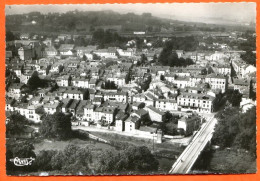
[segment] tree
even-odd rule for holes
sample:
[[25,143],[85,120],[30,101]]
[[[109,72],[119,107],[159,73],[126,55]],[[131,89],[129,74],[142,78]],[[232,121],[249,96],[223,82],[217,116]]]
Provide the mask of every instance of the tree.
[[109,81],[109,80],[105,82],[104,86],[101,87],[104,89],[117,89],[117,86],[116,86],[114,81]]
[[98,173],[131,173],[144,173],[152,171],[157,171],[158,169],[158,162],[147,147],[143,146],[139,147],[131,145],[128,145],[125,149],[118,151],[120,152],[115,152],[111,150],[106,151],[101,154],[98,160],[96,169]]
[[101,57],[94,53],[93,56],[93,60],[101,60]]
[[125,150],[120,152],[120,158],[123,158],[127,160],[123,161],[126,163],[125,168],[127,170],[135,171],[143,173],[145,172],[156,171],[158,168],[159,163],[151,153],[151,152],[148,148],[144,146],[138,147],[134,146],[130,146],[129,148]]
[[87,44],[84,38],[82,37],[78,37],[80,38],[76,38],[74,43],[76,47],[77,46],[86,46]]
[[37,156],[37,160],[36,158],[35,164],[38,170],[43,171],[49,171],[53,170],[53,168],[51,162],[52,158],[57,154],[57,151],[55,150],[41,150],[39,154]]
[[128,72],[125,78],[125,81],[127,85],[131,80],[130,72]]
[[242,98],[242,94],[238,92],[240,91],[236,90],[228,90],[226,93],[227,100],[233,105],[231,106],[238,107],[240,106],[240,104]]
[[173,45],[169,42],[167,42],[165,46],[159,56],[158,60],[162,65],[167,66],[172,66],[170,67],[177,66],[186,66],[194,64],[194,62],[189,58],[185,59],[181,57],[182,58],[179,58],[176,52],[177,51],[172,51],[173,47]]
[[57,151],[59,152],[55,152],[57,153],[53,155],[50,162],[51,165],[53,170],[60,170],[62,169],[63,163],[64,158],[63,153],[62,151]]
[[18,113],[13,113],[10,117],[8,122],[6,126],[6,134],[9,136],[18,135],[23,133],[26,125],[27,123],[28,125],[28,121],[25,117]]
[[6,146],[7,153],[6,154],[7,170],[7,174],[13,175],[14,173],[12,172],[17,171],[24,171],[26,172],[31,171],[35,171],[36,169],[35,164],[34,166],[34,161],[32,161],[31,165],[26,165],[22,167],[16,166],[14,164],[11,160],[17,157],[21,159],[26,158],[30,159],[31,158],[36,158],[36,155],[34,151],[34,147],[33,144],[27,141],[15,141],[13,139],[11,143],[7,143]]
[[248,150],[252,156],[256,156],[256,107],[254,107],[249,110],[245,113],[240,113],[238,108],[232,107],[227,107],[229,108],[225,108],[225,110],[221,111],[216,115],[218,120],[218,124],[216,125],[212,140],[213,143],[219,145],[222,149],[227,147],[231,147],[243,149]]
[[256,162],[255,158],[253,158],[244,150],[238,150],[230,149],[227,149],[223,150],[218,150],[212,154],[211,159],[209,165],[211,172],[216,173],[222,173],[226,174],[233,173],[255,173],[256,171]]
[[16,39],[14,34],[10,31],[7,31],[6,34],[6,41],[12,41]]
[[[62,154],[60,152],[59,155],[62,156],[63,156],[62,159],[61,169],[63,172],[73,174],[90,174],[91,172],[90,165],[92,162],[92,156],[90,151],[87,147],[83,148],[81,148],[78,146],[71,144],[70,144],[66,146]],[[56,161],[60,162],[61,160],[61,159],[58,159],[57,161],[57,155],[56,157]],[[57,163],[54,165],[57,166]],[[51,161],[54,162],[54,160]]]
[[27,83],[27,84],[32,91],[40,87],[44,87],[46,83],[46,82],[39,78],[37,71],[35,71],[29,79]]
[[38,171],[47,171],[60,170],[64,173],[73,174],[90,174],[91,172],[90,166],[92,162],[92,155],[90,151],[87,147],[83,148],[80,147],[72,144],[70,144],[65,147],[63,151],[47,150],[40,151],[40,152],[37,156],[37,161],[36,159],[35,165],[38,169]]
[[84,54],[82,58],[84,62],[85,61],[87,60],[87,59],[86,55]]
[[46,138],[55,138],[61,140],[70,138],[72,134],[71,125],[71,121],[69,116],[59,112],[57,112],[52,115],[48,115],[43,118],[42,123],[40,127],[39,131],[42,136]]
[[246,63],[256,66],[256,54],[251,51],[246,51],[246,53],[245,54],[241,54],[241,57]]
[[147,60],[147,58],[143,53],[141,56],[141,60],[140,61],[141,65],[144,65]]
[[223,111],[219,112],[218,116],[217,114],[218,120],[218,124],[216,125],[214,134],[212,140],[213,143],[218,145],[222,148],[228,147],[232,146],[232,144],[237,133],[239,131],[237,125],[237,121],[239,118],[239,110],[235,108],[229,107],[231,108],[227,108]]
[[160,76],[160,80],[163,81],[165,80],[165,77],[162,73]]

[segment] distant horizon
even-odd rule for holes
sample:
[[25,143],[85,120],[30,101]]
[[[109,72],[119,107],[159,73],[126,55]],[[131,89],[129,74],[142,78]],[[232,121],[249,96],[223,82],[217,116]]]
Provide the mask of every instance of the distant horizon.
[[106,11],[111,10],[118,13],[122,14],[131,13],[139,14],[146,13],[150,13],[154,16],[174,20],[196,22],[206,23],[213,24],[223,24],[256,23],[256,3],[247,3],[244,2],[240,3],[164,3],[150,4],[152,3],[144,4],[139,3],[137,4],[68,4],[62,5],[58,4],[54,5],[6,5],[5,10],[6,15],[20,14],[24,14],[32,12],[39,12],[43,14],[54,13],[64,13],[75,10],[82,11]]

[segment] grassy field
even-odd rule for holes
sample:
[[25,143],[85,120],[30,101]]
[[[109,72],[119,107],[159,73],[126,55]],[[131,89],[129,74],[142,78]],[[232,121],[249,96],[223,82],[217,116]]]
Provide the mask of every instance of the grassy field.
[[113,149],[113,147],[107,144],[91,140],[83,140],[75,138],[67,141],[59,141],[43,140],[34,144],[35,149],[35,153],[37,154],[42,150],[63,150],[66,146],[70,144],[74,144],[81,147],[86,147],[86,146],[90,149],[94,151],[102,150],[107,149]]

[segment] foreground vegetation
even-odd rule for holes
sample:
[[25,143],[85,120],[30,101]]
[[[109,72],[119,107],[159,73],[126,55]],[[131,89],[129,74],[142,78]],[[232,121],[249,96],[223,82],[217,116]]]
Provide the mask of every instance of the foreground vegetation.
[[194,170],[206,170],[211,173],[256,173],[256,107],[252,108],[245,113],[241,113],[239,109],[235,107],[229,107],[224,110],[219,112],[216,116],[217,116],[219,120],[216,126],[212,141],[213,144],[219,146],[219,149],[215,150],[211,149],[203,153],[198,161],[194,167]]
[[[21,125],[26,124],[26,119],[22,116],[18,114],[15,114],[10,117],[10,120],[7,124],[7,131],[9,134],[9,138],[7,141],[7,152],[6,157],[7,175],[26,175],[38,172],[51,172],[51,174],[56,174],[88,175],[97,174],[141,174],[156,172],[159,166],[159,162],[147,147],[142,145],[135,145],[130,143],[114,141],[105,146],[94,147],[88,146],[95,143],[88,138],[88,133],[71,130],[71,126],[69,116],[67,116],[62,113],[56,113],[53,115],[49,115],[45,116],[39,130],[39,138],[22,139],[18,138],[12,134],[14,129],[18,128],[22,134],[24,127]],[[18,167],[10,160],[16,157],[21,158],[35,158],[35,161],[30,165]],[[47,139],[51,142],[63,144],[63,149],[53,149],[46,148],[46,144],[39,147],[39,145]],[[79,143],[83,142],[81,141],[90,143],[85,146],[79,146]],[[77,139],[78,143],[73,142],[69,143],[70,141]],[[35,145],[37,145],[37,150],[35,149]]]

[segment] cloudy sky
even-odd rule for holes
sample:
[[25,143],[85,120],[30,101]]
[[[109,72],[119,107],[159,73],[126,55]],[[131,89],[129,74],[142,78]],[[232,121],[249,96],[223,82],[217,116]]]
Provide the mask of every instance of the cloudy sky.
[[6,14],[17,14],[26,13],[34,11],[39,11],[43,13],[56,12],[62,12],[71,11],[77,9],[81,11],[89,11],[112,10],[120,13],[124,13],[133,12],[139,14],[145,12],[149,12],[156,16],[174,19],[180,20],[193,21],[204,21],[220,19],[231,21],[242,22],[255,22],[256,12],[256,3],[168,3],[153,4],[99,4],[61,5],[18,5],[6,6]]

